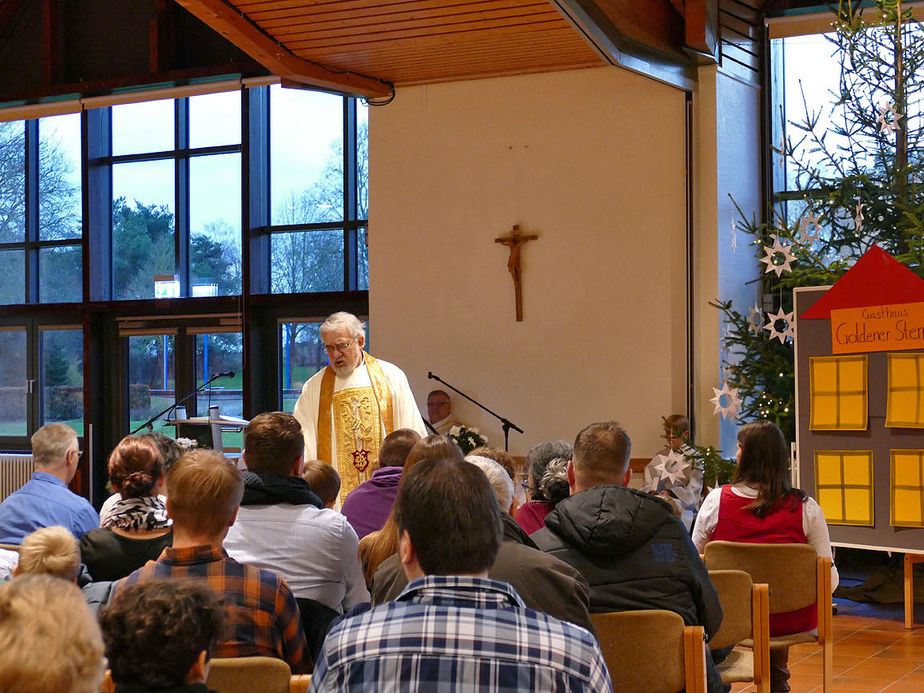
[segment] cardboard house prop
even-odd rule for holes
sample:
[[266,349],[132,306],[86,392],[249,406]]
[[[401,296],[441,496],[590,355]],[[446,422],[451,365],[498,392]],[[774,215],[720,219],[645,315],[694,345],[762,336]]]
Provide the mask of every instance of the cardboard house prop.
[[797,445],[796,484],[819,501],[829,524],[831,539],[835,544],[873,549],[924,552],[924,281],[875,245],[832,287],[801,287],[794,291],[796,382]]

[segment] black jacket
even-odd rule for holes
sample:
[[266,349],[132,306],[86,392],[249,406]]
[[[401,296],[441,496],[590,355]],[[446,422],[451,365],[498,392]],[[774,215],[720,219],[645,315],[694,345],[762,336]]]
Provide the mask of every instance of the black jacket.
[[707,571],[682,523],[673,516],[667,503],[650,495],[625,487],[611,485],[594,487],[562,500],[546,518],[546,527],[529,536],[538,547],[576,568],[590,583],[590,611],[594,613],[640,609],[666,609],[679,614],[687,625],[703,625],[708,640],[721,625],[722,609]]

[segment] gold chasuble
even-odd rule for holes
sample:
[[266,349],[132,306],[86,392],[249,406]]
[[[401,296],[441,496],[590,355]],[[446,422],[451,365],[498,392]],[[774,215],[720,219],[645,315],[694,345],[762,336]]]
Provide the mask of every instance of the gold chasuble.
[[387,379],[376,359],[364,352],[364,361],[372,387],[347,388],[334,393],[336,374],[329,365],[322,376],[318,416],[318,459],[331,460],[332,444],[329,433],[332,422],[335,433],[336,457],[339,467],[338,472],[341,478],[341,499],[371,476],[370,464],[378,458],[379,450],[383,437],[394,431],[392,400]]

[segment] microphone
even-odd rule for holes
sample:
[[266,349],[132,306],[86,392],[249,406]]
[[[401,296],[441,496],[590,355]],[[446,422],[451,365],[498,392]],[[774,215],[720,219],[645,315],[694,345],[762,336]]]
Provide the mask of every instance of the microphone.
[[429,371],[428,372],[427,376],[429,380],[430,379],[435,379],[435,377],[433,373]]
[[234,377],[235,374],[233,370],[229,370],[229,371],[220,372],[215,374],[212,376],[213,378],[226,377]]

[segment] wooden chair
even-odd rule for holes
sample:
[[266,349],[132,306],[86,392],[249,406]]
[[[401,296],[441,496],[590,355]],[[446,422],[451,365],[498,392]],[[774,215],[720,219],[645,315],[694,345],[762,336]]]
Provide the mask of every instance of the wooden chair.
[[271,657],[253,656],[254,657],[212,658],[206,685],[219,693],[254,693],[258,690],[262,693],[289,693],[292,674],[289,665],[283,660]]
[[706,683],[704,632],[702,626],[685,626],[681,617],[673,612],[662,610],[640,610],[591,614],[591,620],[597,631],[599,642],[616,691],[643,691],[647,693],[675,693],[680,689],[689,693],[705,693]]
[[738,570],[715,570],[708,573],[717,591],[723,611],[722,625],[710,641],[710,647],[713,651],[745,643],[749,644],[750,650],[734,649],[718,667],[724,684],[753,681],[759,693],[769,693],[769,589],[767,584],[754,584],[746,572]]
[[[306,693],[309,687],[312,675],[308,674],[300,674],[290,676],[287,692],[290,693]],[[107,669],[100,687],[100,693],[114,693],[115,689],[115,685],[111,676],[111,670]],[[253,689],[255,692],[264,690],[262,687]]]
[[818,619],[817,631],[808,631],[782,636],[770,637],[769,649],[816,641],[822,648],[823,660],[823,690],[830,691],[833,683],[833,629],[832,618],[831,557],[818,557],[814,548],[805,544],[759,544],[713,541],[706,544],[704,556],[707,568],[711,570],[737,569],[747,572],[755,583],[769,584],[769,606],[770,614],[792,611],[816,604]]

